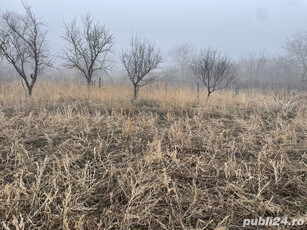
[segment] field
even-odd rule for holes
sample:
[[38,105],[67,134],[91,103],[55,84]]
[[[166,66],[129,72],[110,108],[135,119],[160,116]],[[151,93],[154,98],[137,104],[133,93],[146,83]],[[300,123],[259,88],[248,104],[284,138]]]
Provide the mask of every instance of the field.
[[[3,83],[0,90],[0,222],[2,229],[220,229],[241,229],[245,218],[274,217],[303,218],[306,225],[260,227],[264,229],[307,229],[307,96],[283,92],[244,91],[237,95],[230,91],[216,92],[207,100],[205,91],[196,99],[196,91],[184,87],[176,88],[155,85],[140,89],[139,99],[132,102],[132,87],[124,85],[108,85],[101,89],[93,87],[89,95],[86,86],[69,83],[44,83],[36,84],[32,98],[27,97],[22,87],[15,83]],[[260,229],[249,226],[244,229]]]

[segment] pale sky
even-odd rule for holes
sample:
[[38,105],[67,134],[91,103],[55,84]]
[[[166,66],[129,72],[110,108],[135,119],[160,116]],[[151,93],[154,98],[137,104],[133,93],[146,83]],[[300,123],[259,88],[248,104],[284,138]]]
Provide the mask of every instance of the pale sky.
[[[55,53],[64,45],[61,38],[63,21],[68,22],[87,13],[91,13],[97,20],[109,27],[116,39],[116,50],[120,50],[128,45],[132,33],[141,33],[143,37],[155,42],[166,54],[170,48],[183,43],[189,43],[197,48],[205,48],[212,44],[233,57],[237,58],[247,51],[258,51],[265,50],[269,53],[274,54],[282,52],[282,45],[286,36],[298,29],[307,29],[307,0],[99,0],[27,0],[28,4],[32,5],[34,12],[50,27],[48,36],[51,52]],[[0,0],[0,9],[21,12],[22,8],[21,0]]]

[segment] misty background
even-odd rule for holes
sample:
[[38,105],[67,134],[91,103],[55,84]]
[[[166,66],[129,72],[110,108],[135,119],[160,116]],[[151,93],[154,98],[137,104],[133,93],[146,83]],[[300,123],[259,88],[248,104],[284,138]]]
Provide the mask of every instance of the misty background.
[[[295,87],[299,85],[299,81],[292,84],[291,76],[287,73],[281,73],[280,68],[271,62],[271,57],[277,57],[285,52],[282,47],[286,37],[299,29],[307,29],[307,1],[301,0],[254,0],[250,1],[242,0],[195,0],[189,1],[185,0],[111,0],[107,1],[83,0],[68,1],[52,0],[29,0],[25,2],[32,6],[33,11],[49,26],[48,39],[50,54],[57,55],[65,44],[62,38],[64,22],[71,22],[75,17],[79,22],[81,17],[88,13],[92,15],[95,19],[109,28],[115,37],[114,57],[115,67],[110,75],[112,78],[121,77],[121,65],[118,57],[121,50],[128,46],[132,33],[139,33],[145,38],[153,42],[162,49],[165,59],[164,67],[166,72],[165,79],[174,82],[179,79],[181,82],[194,84],[189,73],[180,73],[179,68],[171,54],[175,48],[189,44],[194,52],[200,49],[210,46],[215,46],[229,56],[240,65],[253,61],[263,65],[261,70],[250,69],[244,67],[240,77],[242,87],[263,87],[271,83],[273,78],[279,77],[286,81],[287,86]],[[0,0],[0,11],[8,10],[24,14],[21,0]],[[5,70],[7,76],[9,71]],[[5,71],[4,66],[1,71]]]

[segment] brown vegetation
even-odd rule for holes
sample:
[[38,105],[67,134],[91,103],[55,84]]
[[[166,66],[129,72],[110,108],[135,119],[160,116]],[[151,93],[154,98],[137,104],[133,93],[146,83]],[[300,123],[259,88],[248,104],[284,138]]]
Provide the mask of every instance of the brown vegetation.
[[[294,98],[291,102],[288,95],[276,94],[274,99],[271,93],[248,92],[237,95],[225,91],[214,94],[208,100],[203,93],[201,100],[196,101],[196,93],[186,88],[179,88],[166,91],[164,87],[146,86],[140,92],[139,100],[131,101],[131,87],[110,85],[104,89],[93,88],[88,96],[87,87],[69,84],[39,83],[32,97],[19,97],[24,93],[19,85],[11,83],[0,90],[0,223],[4,229],[242,229],[243,219],[272,216],[306,219],[307,207],[307,146],[306,97]],[[285,227],[291,229],[306,229],[306,226]]]

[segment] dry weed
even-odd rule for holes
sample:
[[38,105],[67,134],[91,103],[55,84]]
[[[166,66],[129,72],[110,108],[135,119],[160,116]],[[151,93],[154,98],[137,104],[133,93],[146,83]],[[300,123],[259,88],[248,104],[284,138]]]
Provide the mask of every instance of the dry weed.
[[[204,98],[197,101],[195,92],[186,88],[176,88],[165,91],[164,87],[149,86],[141,89],[139,101],[131,102],[131,87],[123,85],[110,85],[101,89],[93,88],[89,96],[86,87],[72,84],[42,83],[36,87],[32,98],[27,98],[17,83],[10,83],[0,91],[0,223],[4,229],[190,229],[242,229],[243,219],[271,216],[305,217],[306,222],[307,206],[307,125],[303,99],[290,109],[283,109],[273,97],[259,92],[246,92],[234,97],[231,92],[217,92],[208,100]],[[306,229],[306,225],[292,227],[287,229]]]

